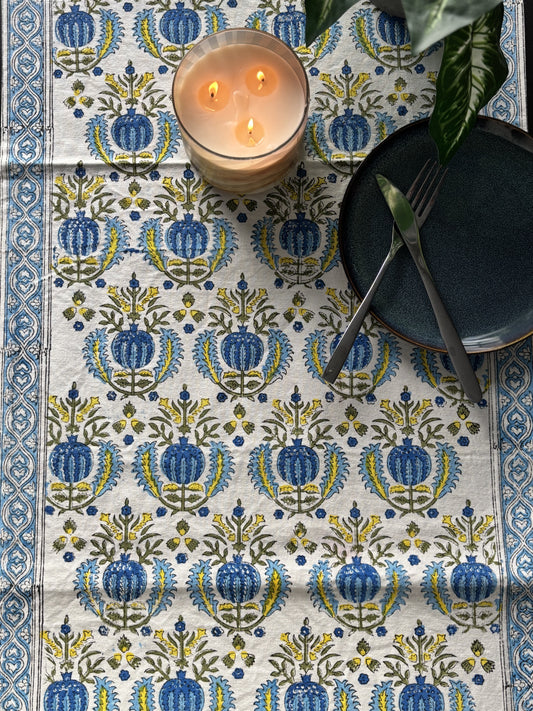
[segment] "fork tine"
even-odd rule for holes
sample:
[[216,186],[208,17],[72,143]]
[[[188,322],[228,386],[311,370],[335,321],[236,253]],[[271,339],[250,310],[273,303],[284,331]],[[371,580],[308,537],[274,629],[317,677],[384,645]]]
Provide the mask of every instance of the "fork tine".
[[432,169],[437,163],[429,158],[422,167],[406,193],[406,196],[412,204],[419,192],[424,186],[427,180],[428,174],[430,174]]
[[441,184],[446,174],[447,169],[440,166],[438,168],[427,188],[426,192],[421,198],[419,203],[416,209],[416,213],[419,224],[423,223],[426,219],[433,207],[437,198]]

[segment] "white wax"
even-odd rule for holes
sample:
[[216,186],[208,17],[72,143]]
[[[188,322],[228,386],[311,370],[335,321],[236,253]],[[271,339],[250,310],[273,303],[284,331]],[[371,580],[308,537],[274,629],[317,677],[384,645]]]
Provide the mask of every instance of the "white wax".
[[[197,143],[215,153],[236,158],[260,156],[272,152],[290,139],[301,124],[306,105],[304,92],[295,72],[285,59],[265,47],[247,44],[235,44],[216,48],[197,60],[182,79],[174,87],[174,100],[181,125]],[[214,81],[224,84],[229,93],[229,98],[223,108],[210,110],[206,88]],[[248,84],[250,72],[260,67],[265,75],[265,88],[270,80],[274,86],[274,90],[250,92]],[[248,141],[243,139],[237,127],[250,119],[260,124],[262,136],[256,143],[253,130]]]

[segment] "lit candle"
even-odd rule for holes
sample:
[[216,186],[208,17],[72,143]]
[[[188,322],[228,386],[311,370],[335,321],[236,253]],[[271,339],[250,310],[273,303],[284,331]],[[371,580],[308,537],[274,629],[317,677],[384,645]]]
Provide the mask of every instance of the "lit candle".
[[185,147],[192,161],[208,181],[223,189],[238,192],[253,192],[275,183],[298,157],[307,115],[309,92],[306,74],[294,52],[279,39],[264,31],[241,29],[223,31],[209,36],[197,44],[181,62],[174,79],[173,100]]

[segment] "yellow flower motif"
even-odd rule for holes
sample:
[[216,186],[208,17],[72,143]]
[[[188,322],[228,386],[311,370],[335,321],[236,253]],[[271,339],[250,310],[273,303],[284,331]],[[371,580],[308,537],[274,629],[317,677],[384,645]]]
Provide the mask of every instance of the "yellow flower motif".
[[141,518],[140,520],[133,529],[134,532],[138,532],[141,529],[149,522],[152,520],[152,515],[147,513],[144,513]]
[[242,533],[242,541],[248,541],[254,531],[260,524],[264,522],[264,515],[260,514],[257,514],[254,521],[245,528]]
[[42,637],[45,642],[51,649],[55,657],[60,658],[62,657],[62,648],[54,642],[50,635],[48,631],[42,631]]
[[300,661],[303,660],[303,654],[289,638],[289,633],[283,633],[280,638],[286,645],[291,651],[296,661]]
[[207,407],[209,406],[210,402],[208,398],[202,398],[196,408],[192,410],[187,419],[188,424],[193,424],[198,414]]
[[116,90],[120,97],[127,98],[129,92],[117,82],[113,74],[106,74],[105,82],[111,86]]
[[405,424],[403,416],[390,406],[390,401],[391,400],[387,399],[380,402],[380,407],[391,415],[395,422],[400,426]]
[[100,517],[100,520],[107,524],[107,525],[111,530],[115,539],[118,541],[123,541],[123,534],[121,530],[112,522],[110,518],[110,514],[102,513]]
[[263,288],[261,288],[256,295],[248,304],[246,308],[246,313],[251,313],[258,302],[265,297],[267,291]]
[[99,397],[91,397],[89,401],[86,406],[76,413],[76,422],[82,422],[87,413],[91,411],[95,406],[99,404]]
[[141,95],[142,91],[146,86],[154,77],[153,72],[144,73],[140,83],[133,93],[134,97],[137,98]]
[[104,178],[101,176],[97,176],[93,181],[86,189],[82,194],[82,199],[87,200],[92,193],[104,182]]
[[368,524],[361,532],[359,536],[359,541],[362,542],[366,541],[368,535],[376,525],[380,523],[381,521],[380,517],[376,515],[372,515]]
[[63,176],[58,176],[54,181],[57,186],[65,192],[70,200],[76,200],[76,193],[67,186],[64,180]]
[[165,636],[163,630],[156,630],[154,634],[155,637],[160,640],[167,649],[170,655],[174,657],[178,656],[179,652],[178,648]]
[[348,305],[339,298],[335,289],[329,287],[326,291],[327,295],[330,299],[337,307],[342,314],[348,315],[349,311]]
[[56,396],[49,396],[49,403],[59,414],[63,422],[68,422],[70,418],[69,412],[58,403]]
[[313,645],[309,651],[309,656],[310,660],[316,660],[324,646],[329,643],[332,639],[331,633],[324,633],[320,639]]
[[216,514],[213,518],[214,522],[222,528],[226,535],[229,541],[234,541],[236,537],[234,532],[227,526],[223,519],[222,514]]
[[339,517],[336,515],[329,515],[329,523],[335,527],[339,532],[344,540],[348,543],[353,543],[353,536],[339,521]]
[[154,298],[158,295],[158,287],[149,287],[146,294],[136,305],[136,313],[139,313],[143,311],[147,302],[148,302]]
[[342,98],[344,95],[344,88],[338,85],[331,77],[331,75],[322,72],[319,76],[321,81],[326,84],[332,89],[334,93],[338,98]]
[[218,296],[226,305],[233,313],[238,314],[239,312],[239,306],[237,302],[233,298],[227,294],[226,288],[219,288],[217,294]]
[[173,421],[177,424],[182,424],[182,416],[180,411],[171,406],[168,398],[161,398],[159,401],[160,406],[165,410],[171,415]]
[[290,412],[282,405],[280,399],[275,399],[273,402],[273,408],[277,410],[281,415],[285,421],[287,425],[292,426],[294,425],[294,418]]
[[311,404],[306,407],[302,412],[300,416],[300,421],[302,425],[307,424],[308,418],[313,415],[316,410],[321,407],[321,401],[317,399],[314,399]]

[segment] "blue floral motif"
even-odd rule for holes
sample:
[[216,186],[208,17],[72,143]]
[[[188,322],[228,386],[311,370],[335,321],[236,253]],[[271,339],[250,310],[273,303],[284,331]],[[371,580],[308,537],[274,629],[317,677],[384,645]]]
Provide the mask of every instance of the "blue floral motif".
[[[140,49],[164,63],[163,68],[176,67],[183,58],[186,52],[199,37],[202,29],[202,17],[198,11],[199,5],[194,9],[186,7],[184,3],[179,1],[172,8],[169,3],[159,8],[141,10],[135,17],[133,32]],[[207,34],[212,34],[228,28],[228,22],[226,16],[220,7],[212,7],[208,5],[203,7],[204,13],[203,18]]]
[[188,8],[185,8],[183,2],[177,2],[175,8],[170,9],[165,11],[161,17],[159,24],[159,28],[161,33],[165,39],[174,44],[180,44],[184,45],[193,42],[200,35],[200,19],[198,13]]
[[408,711],[414,708],[435,711],[445,711],[444,698],[442,692],[434,685],[426,682],[425,677],[421,676],[417,676],[415,683],[405,686],[400,693],[398,700],[400,711]]
[[312,680],[310,675],[303,674],[301,680],[291,684],[285,693],[284,701],[287,711],[299,711],[306,708],[313,709],[313,711],[327,711],[329,704],[329,696],[324,686]]
[[172,511],[195,511],[201,509],[209,499],[215,496],[228,486],[233,472],[233,460],[228,448],[224,443],[212,441],[209,445],[208,470],[205,474],[206,461],[202,449],[190,443],[183,436],[178,444],[173,444],[166,448],[162,455],[160,464],[161,472],[169,483],[165,483],[158,474],[156,448],[154,443],[141,445],[137,450],[134,461],[134,470],[138,484],[148,493],[158,499]]
[[68,711],[76,709],[84,710],[88,708],[89,700],[89,694],[85,685],[73,678],[71,672],[63,672],[61,681],[56,681],[51,683],[46,690],[44,698],[44,705],[45,711],[53,711],[59,707]]
[[296,9],[294,5],[287,5],[286,11],[280,13],[275,16],[273,24],[273,33],[291,47],[299,47],[305,45],[305,30],[306,18],[304,13]]
[[[400,353],[397,340],[389,333],[381,332],[377,340],[377,355],[368,360],[369,344],[361,339],[353,348],[349,356],[344,377],[331,386],[336,391],[341,395],[362,399],[373,393],[375,389],[392,378],[397,370],[400,358]],[[328,347],[326,334],[319,330],[307,337],[304,352],[304,356],[307,368],[311,375],[315,378],[321,379],[329,359],[326,348],[331,353],[332,343]],[[374,366],[370,374],[366,373],[373,360]]]
[[[53,48],[53,60],[67,76],[78,73],[87,74],[91,71],[99,68],[100,62],[118,49],[124,33],[122,24],[116,12],[103,8],[91,13],[80,10],[80,5],[71,5],[70,11],[61,13],[58,17],[55,24],[55,32],[57,40],[68,49]],[[95,47],[92,43],[96,35],[96,17],[99,21],[99,30]]]
[[176,678],[167,680],[163,685],[159,693],[159,703],[162,711],[174,711],[174,709],[197,709],[201,711],[204,705],[204,693],[199,683],[193,679],[186,677],[184,670],[178,670]]

